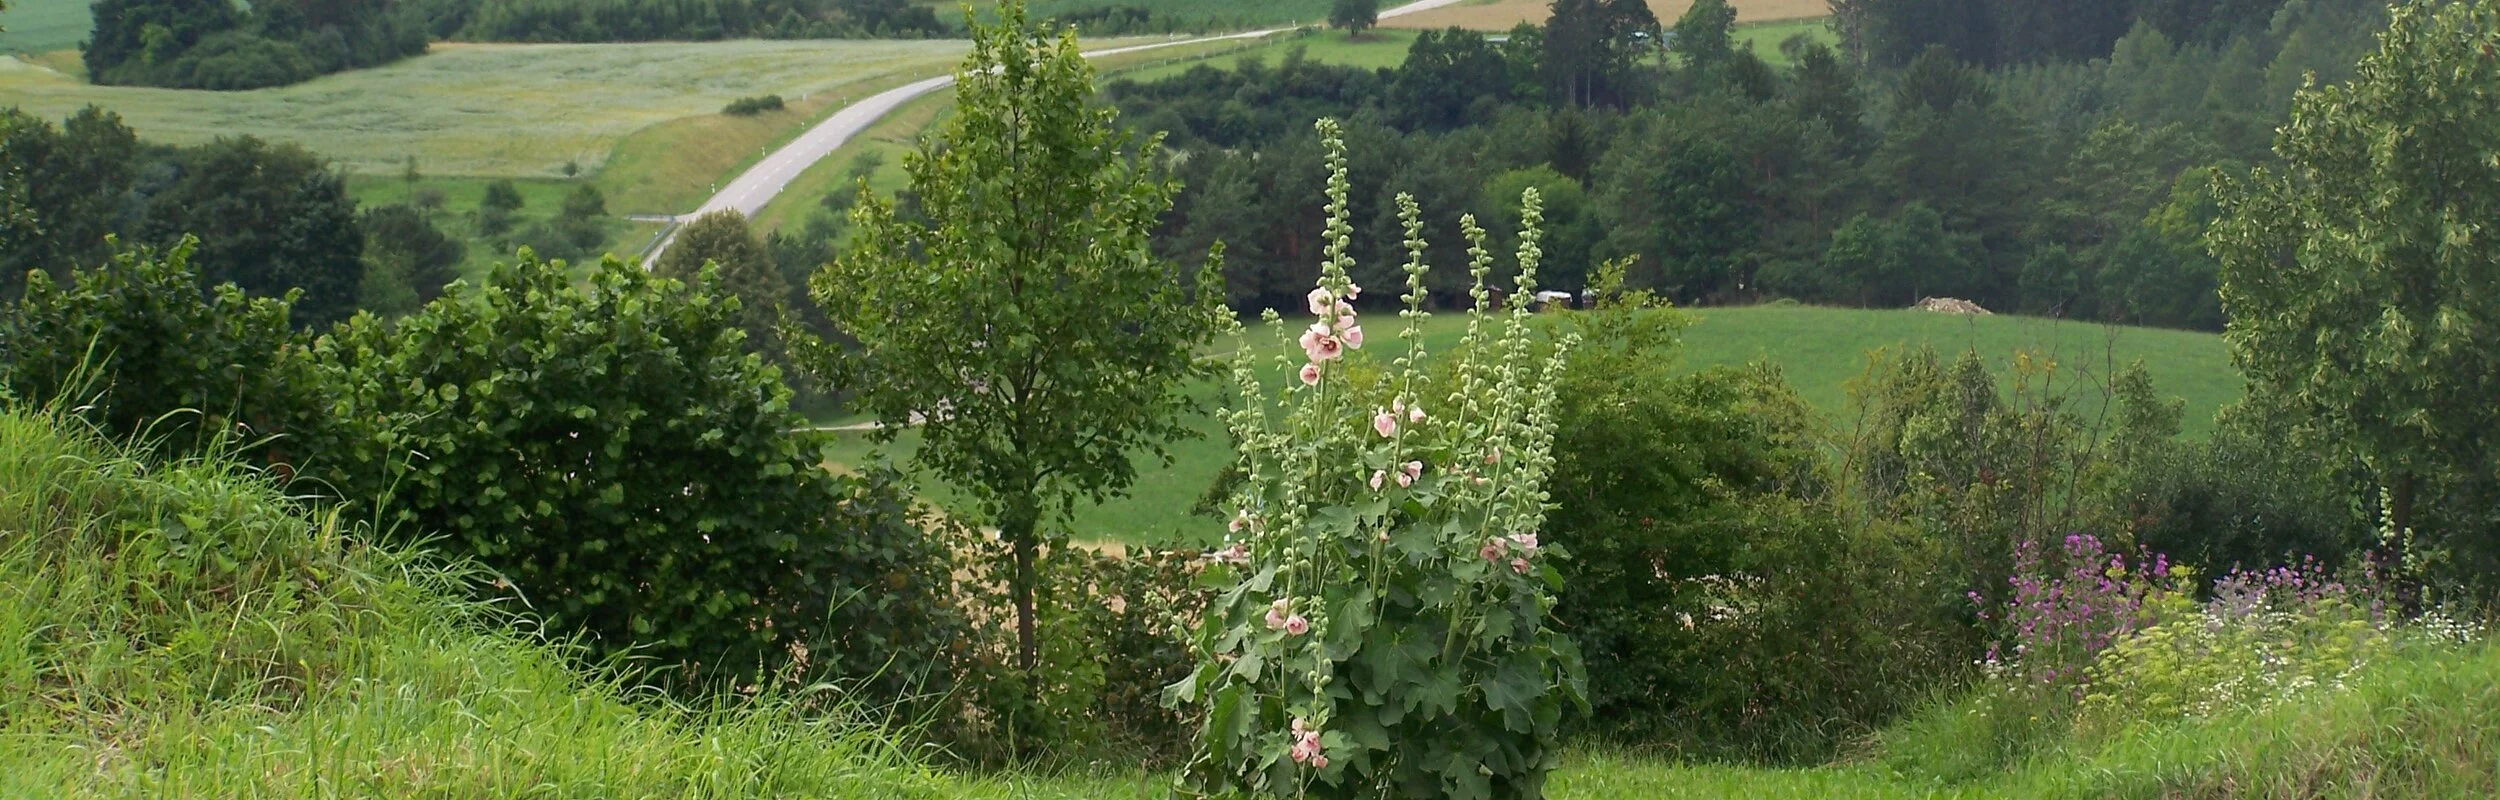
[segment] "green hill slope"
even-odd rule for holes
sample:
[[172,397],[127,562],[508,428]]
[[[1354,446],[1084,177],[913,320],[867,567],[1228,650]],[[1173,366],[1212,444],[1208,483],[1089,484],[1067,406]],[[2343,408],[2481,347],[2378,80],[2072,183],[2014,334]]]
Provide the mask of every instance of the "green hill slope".
[[153,467],[23,414],[0,410],[0,766],[0,797],[296,798],[303,797],[899,798],[928,796],[939,780],[863,728],[805,723],[786,706],[766,703],[740,710],[691,710],[628,697],[623,686],[570,669],[563,650],[516,631],[502,613],[458,597],[469,575],[408,551],[369,547],[343,535],[337,520],[309,518],[258,477],[218,463]]

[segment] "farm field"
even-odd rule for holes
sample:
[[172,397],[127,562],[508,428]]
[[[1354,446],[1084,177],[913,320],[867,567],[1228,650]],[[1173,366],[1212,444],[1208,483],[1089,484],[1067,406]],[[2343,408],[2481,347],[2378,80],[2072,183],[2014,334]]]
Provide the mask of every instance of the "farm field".
[[[2049,357],[2058,364],[2056,386],[2083,400],[2079,413],[2098,414],[2099,382],[2114,368],[2143,359],[2160,393],[2186,400],[2185,433],[2200,438],[2210,431],[2213,412],[2238,397],[2242,386],[2219,336],[2202,333],[2107,326],[2012,316],[1964,317],[1905,310],[1855,310],[1793,305],[1696,310],[1699,322],[1685,334],[1681,365],[1689,371],[1762,359],[1780,367],[1791,385],[1838,430],[1845,431],[1852,416],[1848,385],[1865,370],[1869,350],[1931,346],[1947,357],[1965,350],[1979,351],[2000,375],[2009,375],[2017,351]],[[1173,465],[1142,469],[1131,496],[1080,511],[1070,526],[1074,539],[1191,546],[1219,540],[1223,527],[1190,511],[1233,454],[1220,424],[1209,414],[1189,421],[1201,437],[1172,444]],[[907,433],[881,451],[864,431],[835,432],[832,460],[840,465],[907,462],[916,440]],[[1427,351],[1446,352],[1463,336],[1462,314],[1437,314],[1426,326]],[[1248,332],[1253,353],[1285,352],[1261,326]],[[923,478],[923,494],[942,508],[959,501],[947,488]],[[1211,383],[1194,391],[1211,407],[1229,396]],[[1272,385],[1284,381],[1281,369],[1261,363]]]
[[92,32],[91,0],[12,0],[6,10],[0,10],[0,34],[0,54],[42,54],[77,48]]
[[[1436,29],[1454,26],[1479,30],[1506,30],[1522,22],[1541,23],[1550,13],[1550,0],[1482,0],[1381,21],[1384,27]],[[1831,13],[1827,0],[1729,0],[1737,12],[1740,23],[1764,22],[1825,17]],[[1660,22],[1671,25],[1691,6],[1691,0],[1647,0]]]
[[[597,172],[626,139],[659,123],[690,117],[718,117],[721,106],[740,97],[775,94],[808,103],[822,95],[864,92],[885,83],[940,73],[952,67],[965,48],[959,41],[739,41],[711,43],[559,45],[437,44],[429,55],[373,69],[346,72],[287,87],[241,92],[207,92],[89,85],[77,77],[14,58],[0,59],[0,103],[58,120],[91,103],[116,111],[146,140],[184,145],[240,133],[300,143],[354,173],[396,173],[411,155],[428,175],[556,177],[569,161],[585,172]],[[620,210],[636,207],[631,192],[615,191],[610,202]],[[761,141],[744,141],[727,159],[725,170]],[[789,124],[764,122],[764,137]]]

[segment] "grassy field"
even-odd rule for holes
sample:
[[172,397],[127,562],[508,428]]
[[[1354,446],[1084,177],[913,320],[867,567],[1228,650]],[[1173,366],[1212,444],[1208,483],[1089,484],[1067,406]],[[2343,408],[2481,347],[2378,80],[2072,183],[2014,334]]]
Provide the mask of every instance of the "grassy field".
[[[1032,0],[1029,5],[1030,13],[1038,19],[1095,9],[1124,6],[1149,8],[1194,30],[1236,29],[1291,23],[1324,24],[1332,0],[1178,0]],[[1384,8],[1399,4],[1403,0],[1381,0]]]
[[[1384,20],[1383,27],[1434,29],[1454,26],[1485,31],[1507,30],[1523,22],[1541,24],[1551,14],[1551,0],[1477,0],[1456,5]],[[1741,23],[1763,22],[1823,17],[1832,13],[1827,0],[1730,0]],[[1671,26],[1689,9],[1692,0],[1646,0],[1661,23]]]
[[[144,139],[168,143],[193,143],[237,133],[298,142],[354,172],[395,175],[412,154],[428,175],[557,177],[569,161],[588,173],[598,171],[630,136],[656,125],[685,118],[717,118],[720,107],[739,97],[776,93],[821,111],[823,95],[855,94],[888,82],[940,73],[954,66],[965,45],[952,41],[735,42],[573,45],[436,45],[432,54],[382,67],[327,76],[294,86],[244,92],[206,92],[90,85],[70,75],[14,59],[0,59],[0,103],[58,119],[92,103],[119,112]],[[785,119],[722,123],[742,135],[723,137],[708,129],[690,130],[655,148],[720,175],[798,121]],[[640,206],[630,182],[611,192],[611,205],[623,210]],[[685,178],[688,185],[709,181],[701,175]]]
[[0,11],[0,42],[0,53],[40,54],[77,48],[91,33],[93,26],[91,11],[92,0],[12,0],[5,11]]
[[[2219,337],[2200,333],[2104,326],[2009,316],[1965,317],[1910,311],[1873,311],[1790,306],[1698,310],[1701,322],[1687,333],[1681,365],[1691,370],[1765,360],[1781,366],[1788,381],[1841,434],[1853,426],[1848,384],[1863,373],[1870,350],[1932,346],[1948,357],[1966,350],[1978,352],[2004,375],[2018,350],[2050,357],[2059,364],[2057,387],[2083,400],[2082,413],[2098,414],[2101,382],[2113,368],[2142,359],[2161,393],[2185,399],[2187,435],[2200,437],[2210,430],[2212,414],[2241,393],[2241,382]],[[1068,528],[1079,540],[1158,544],[1203,544],[1221,539],[1222,525],[1189,512],[1233,455],[1219,423],[1209,415],[1189,420],[1201,437],[1172,444],[1174,463],[1169,467],[1142,465],[1132,495],[1080,511]],[[881,450],[867,432],[837,433],[832,459],[838,464],[907,464],[917,440],[908,433]],[[1442,313],[1428,323],[1426,342],[1429,351],[1447,352],[1463,334],[1464,316]],[[923,493],[939,506],[958,507],[962,499],[945,485],[923,478]],[[1252,352],[1267,356],[1285,350],[1259,329],[1252,331]],[[1193,390],[1209,406],[1227,398],[1211,384]],[[1283,372],[1262,362],[1273,383],[1281,383]]]

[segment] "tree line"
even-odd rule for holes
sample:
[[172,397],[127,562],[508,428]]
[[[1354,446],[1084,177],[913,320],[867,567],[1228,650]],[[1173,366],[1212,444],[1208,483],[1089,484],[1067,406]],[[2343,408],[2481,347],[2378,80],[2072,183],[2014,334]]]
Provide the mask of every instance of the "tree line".
[[94,29],[84,48],[84,62],[90,79],[99,84],[144,85],[194,89],[238,90],[290,84],[342,70],[379,65],[425,52],[429,41],[420,19],[398,0],[264,0],[244,8],[229,0],[100,0],[93,5]]
[[[1556,284],[1577,289],[1591,265],[1608,258],[1632,258],[1631,282],[1689,304],[1789,299],[1893,307],[1927,296],[1961,296],[2000,310],[2205,329],[2221,326],[2214,265],[2196,240],[2214,212],[2204,166],[2235,173],[2270,159],[2266,143],[2305,75],[2338,80],[2383,21],[2384,7],[2369,0],[2318,0],[2269,9],[2264,26],[2220,40],[2175,37],[2143,17],[2096,57],[1997,67],[1928,45],[1898,67],[1858,64],[1847,51],[1891,43],[1879,30],[1847,33],[1839,50],[1802,38],[1781,45],[1792,67],[1776,69],[1734,42],[1726,5],[1704,1],[1674,26],[1674,54],[1662,55],[1634,32],[1666,32],[1641,3],[1562,0],[1545,28],[1521,26],[1500,44],[1460,29],[1420,35],[1400,68],[1372,70],[1315,63],[1290,54],[1279,64],[1247,59],[1237,70],[1202,67],[1155,83],[1115,82],[1104,93],[1138,129],[1168,131],[1185,189],[1165,225],[1167,255],[1227,243],[1226,294],[1237,308],[1287,305],[1317,259],[1305,197],[1318,152],[1294,132],[1315,115],[1346,117],[1356,157],[1357,250],[1379,257],[1399,252],[1403,238],[1387,200],[1400,191],[1445,198],[1427,217],[1431,234],[1454,238],[1459,214],[1472,211],[1507,236],[1518,187],[1543,189]],[[1434,265],[1452,267],[1464,254],[1439,252]]]

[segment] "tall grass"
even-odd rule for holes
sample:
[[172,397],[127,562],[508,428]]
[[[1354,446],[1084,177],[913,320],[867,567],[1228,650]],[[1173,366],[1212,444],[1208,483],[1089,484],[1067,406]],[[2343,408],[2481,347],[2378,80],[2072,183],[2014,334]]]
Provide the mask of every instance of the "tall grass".
[[42,417],[0,410],[0,765],[0,797],[918,797],[942,783],[876,731],[853,723],[823,694],[694,708],[644,696],[600,672],[570,667],[575,651],[522,632],[519,618],[463,598],[476,573],[406,550],[366,545],[336,516],[308,515],[259,476],[216,458],[154,466]]

